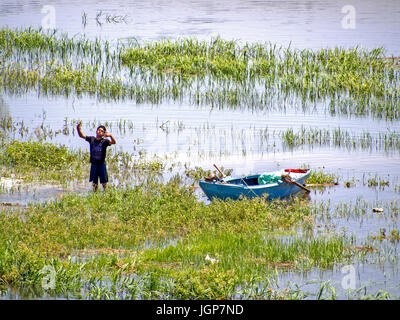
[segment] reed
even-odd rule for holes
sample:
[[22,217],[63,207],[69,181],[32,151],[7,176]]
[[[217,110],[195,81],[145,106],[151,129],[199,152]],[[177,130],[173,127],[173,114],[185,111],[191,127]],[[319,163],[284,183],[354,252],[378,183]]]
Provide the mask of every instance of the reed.
[[[237,41],[228,41],[218,38],[206,42],[194,39],[166,40],[141,44],[137,41],[126,44],[118,44],[111,49],[110,43],[97,40],[93,41],[84,38],[70,39],[65,35],[47,34],[38,29],[12,30],[2,28],[0,32],[0,46],[6,54],[2,55],[1,83],[4,89],[16,92],[36,88],[37,83],[42,84],[38,89],[46,94],[87,94],[110,100],[133,100],[139,103],[148,102],[159,104],[168,101],[187,101],[193,104],[204,104],[219,108],[240,107],[264,109],[270,107],[271,99],[278,99],[278,104],[282,105],[292,100],[306,104],[323,103],[331,114],[343,113],[396,120],[400,114],[397,102],[399,95],[399,72],[383,59],[384,50],[380,48],[368,51],[360,48],[345,49],[337,48],[314,51],[278,47],[272,44],[242,44]],[[74,78],[62,91],[59,84],[70,75]],[[54,66],[61,71],[53,75],[50,66]]]
[[[316,101],[329,98],[335,100],[339,94],[353,98],[358,104],[369,103],[374,99],[380,100],[378,105],[382,103],[381,98],[385,98],[386,103],[395,99],[398,95],[398,77],[395,71],[389,67],[380,58],[384,52],[382,48],[369,51],[356,48],[347,50],[339,48],[320,50],[316,52],[292,50],[288,48],[277,48],[271,45],[247,45],[241,46],[236,42],[224,41],[218,38],[209,42],[186,39],[178,40],[174,42],[167,40],[156,43],[149,43],[126,50],[121,56],[122,63],[132,68],[138,68],[143,71],[143,66],[149,74],[178,75],[179,79],[184,78],[204,80],[206,76],[214,79],[215,83],[239,83],[240,90],[254,90],[253,84],[258,83],[265,88],[277,90],[286,94],[293,93],[307,101]],[[235,99],[229,104],[236,105],[239,101]],[[393,104],[389,102],[391,108],[398,110]],[[223,94],[225,101],[229,94]]]
[[293,149],[307,145],[311,147],[314,146],[329,146],[348,149],[349,150],[368,150],[382,152],[400,151],[400,136],[398,132],[388,130],[387,132],[380,132],[377,134],[373,135],[366,131],[359,133],[353,133],[345,129],[339,128],[334,129],[306,128],[302,126],[299,130],[295,131],[292,127],[280,133],[280,136],[282,140],[283,148]]

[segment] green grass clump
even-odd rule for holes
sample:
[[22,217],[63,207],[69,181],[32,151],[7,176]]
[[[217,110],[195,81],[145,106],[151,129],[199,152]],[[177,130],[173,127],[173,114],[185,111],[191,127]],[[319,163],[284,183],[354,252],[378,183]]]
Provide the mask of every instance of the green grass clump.
[[310,175],[305,182],[308,184],[337,184],[338,182],[338,175],[325,173],[322,171],[317,171],[313,170]]
[[[80,181],[80,180],[89,178],[90,165],[89,160],[89,150],[72,150],[63,145],[58,146],[47,142],[31,140],[22,142],[17,140],[9,140],[9,134],[14,132],[19,129],[13,125],[8,129],[4,130],[5,134],[0,155],[0,175],[4,177],[20,179],[26,182],[40,182],[61,184]],[[112,172],[112,178],[123,183],[132,183],[132,181],[142,181],[152,177],[161,175],[166,165],[163,160],[155,156],[151,159],[147,159],[145,155],[133,153],[127,153],[110,148],[107,152],[106,163],[109,171]],[[35,130],[35,134],[41,139],[51,136],[54,133],[49,133],[47,129],[42,126],[42,130]],[[33,139],[32,133],[30,138]]]
[[178,41],[165,40],[158,42],[148,43],[141,47],[137,47],[131,48],[122,53],[120,57],[122,63],[131,67],[138,67],[144,70],[150,70],[157,73],[166,73],[184,76],[185,77],[196,76],[203,77],[209,74],[215,77],[233,77],[237,79],[245,77],[247,68],[247,60],[246,55],[235,42],[223,40],[219,38],[209,43],[200,41],[193,39],[185,39]]
[[50,168],[59,169],[67,167],[73,162],[77,160],[78,156],[72,153],[64,146],[59,147],[50,143],[43,143],[35,141],[24,142],[16,141],[12,141],[11,143],[5,146],[3,153],[3,162],[7,162],[14,166],[31,166],[36,168],[45,169]]
[[3,149],[0,155],[0,164],[2,168],[2,172],[3,176],[9,176],[14,175],[27,181],[32,180],[50,181],[55,180],[62,182],[66,180],[68,181],[74,178],[77,178],[83,174],[83,166],[88,163],[88,155],[80,152],[73,152],[69,150],[64,146],[57,146],[53,144],[36,141],[31,141],[23,142],[15,140],[3,145]]

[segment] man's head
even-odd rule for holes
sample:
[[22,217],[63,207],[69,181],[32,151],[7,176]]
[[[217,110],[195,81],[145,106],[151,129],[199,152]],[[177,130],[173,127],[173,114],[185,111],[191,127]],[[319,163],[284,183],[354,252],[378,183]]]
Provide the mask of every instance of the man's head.
[[96,138],[100,139],[103,138],[106,132],[106,130],[105,126],[101,125],[96,129]]

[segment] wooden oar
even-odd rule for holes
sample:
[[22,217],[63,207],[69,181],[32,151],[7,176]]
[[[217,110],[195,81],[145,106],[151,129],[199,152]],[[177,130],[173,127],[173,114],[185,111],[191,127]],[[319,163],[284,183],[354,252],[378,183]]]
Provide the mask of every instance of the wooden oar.
[[213,164],[213,165],[219,172],[222,176],[222,178],[225,178],[227,176],[215,165],[217,164]]
[[291,178],[289,175],[290,174],[282,174],[281,176],[283,181],[288,182],[286,183],[291,183],[296,185],[302,189],[308,192],[308,193],[312,192],[310,190],[299,183]]

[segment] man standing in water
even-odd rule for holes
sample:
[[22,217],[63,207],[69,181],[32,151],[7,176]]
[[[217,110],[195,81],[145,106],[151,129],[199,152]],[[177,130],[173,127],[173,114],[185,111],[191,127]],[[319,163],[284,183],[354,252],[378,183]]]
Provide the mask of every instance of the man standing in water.
[[[97,128],[96,133],[96,137],[92,136],[86,136],[82,133],[81,128],[81,122],[79,122],[77,126],[78,135],[82,138],[89,142],[90,146],[90,160],[91,166],[89,182],[93,182],[93,191],[96,192],[98,188],[98,181],[100,178],[100,182],[103,186],[103,190],[105,191],[108,180],[107,170],[105,161],[106,155],[106,148],[111,145],[116,144],[115,140],[111,133],[107,132],[105,127],[101,125]],[[104,138],[108,136],[111,140]]]

